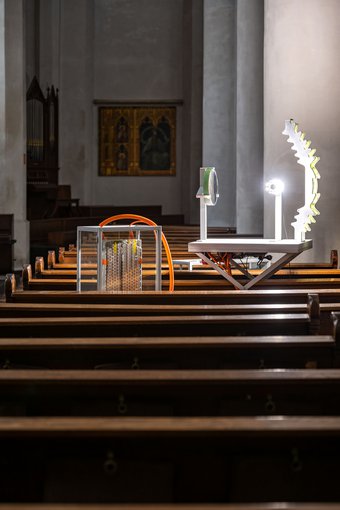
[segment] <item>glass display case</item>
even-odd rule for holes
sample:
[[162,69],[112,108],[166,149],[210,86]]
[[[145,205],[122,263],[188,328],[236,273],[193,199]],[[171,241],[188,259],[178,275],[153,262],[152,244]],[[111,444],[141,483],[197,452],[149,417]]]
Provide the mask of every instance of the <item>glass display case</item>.
[[161,290],[161,249],[162,227],[141,225],[86,226],[77,227],[77,291],[96,290],[102,292],[136,292],[146,290]]

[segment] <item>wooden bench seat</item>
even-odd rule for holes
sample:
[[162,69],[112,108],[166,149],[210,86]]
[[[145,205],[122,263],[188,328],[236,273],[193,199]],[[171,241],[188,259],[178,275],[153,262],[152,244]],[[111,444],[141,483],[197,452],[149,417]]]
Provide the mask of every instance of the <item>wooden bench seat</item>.
[[[297,303],[289,304],[272,303],[248,304],[195,304],[181,305],[171,304],[167,305],[159,304],[157,308],[157,314],[164,316],[213,315],[276,314],[313,313],[313,320],[320,322],[320,309],[321,313],[322,332],[327,334],[332,331],[331,311],[340,311],[340,303],[328,304],[323,303],[319,306],[319,299],[317,294],[308,294],[307,299],[307,304],[301,304]],[[123,316],[151,316],[155,314],[155,309],[147,304],[96,304],[76,303],[72,304],[40,303],[0,303],[0,317],[71,317],[97,317],[102,316],[106,317]]]
[[[126,316],[135,315],[146,316],[155,315],[156,309],[147,304],[97,304],[75,303],[70,304],[60,303],[22,303],[0,303],[0,317],[59,317],[72,316],[76,317],[87,316]],[[308,313],[307,304],[298,303],[294,304],[265,304],[262,303],[258,304],[192,304],[184,305],[168,304],[162,304],[157,307],[157,313],[160,315],[207,315],[244,314],[248,313],[252,314],[289,313]],[[322,303],[319,308],[326,311],[340,311],[340,303]]]
[[[317,278],[307,277],[302,277],[283,278],[279,277],[266,280],[261,285],[257,286],[257,289],[273,287],[278,290],[286,288],[315,288],[319,289],[328,288],[340,288],[340,279],[324,277]],[[57,278],[58,274],[53,278],[32,278],[31,265],[26,265],[23,270],[23,274],[22,278],[24,290],[76,290],[76,278]],[[176,280],[175,285],[176,290],[180,289],[184,290],[188,289],[197,290],[233,289],[232,284],[212,270],[213,275],[208,278],[198,278],[188,271],[189,276]],[[82,278],[83,289],[88,290],[96,290],[96,278],[88,279]],[[154,280],[152,271],[148,274],[151,279],[143,278],[143,290],[151,290],[154,285]],[[167,289],[169,283],[163,278],[162,285],[163,289]],[[206,273],[206,271],[197,271],[201,274]],[[166,271],[162,274],[166,276]],[[186,272],[178,272],[182,274]]]
[[340,369],[325,369],[279,370],[270,370],[126,370],[0,370],[0,390],[1,406],[0,415],[11,415],[14,411],[16,415],[55,416],[164,416],[203,416],[312,415],[340,416]]
[[[148,510],[340,510],[340,503],[257,503],[252,503],[234,504],[230,503],[220,504],[203,504],[199,503],[183,504],[177,503],[169,504],[161,504],[153,503],[148,505]],[[145,504],[100,504],[100,508],[97,504],[68,504],[42,503],[20,503],[12,504],[0,503],[0,510],[147,510]]]
[[[270,278],[273,279],[285,279],[298,277],[299,278],[318,278],[322,279],[329,278],[340,278],[340,269],[281,269]],[[190,271],[183,271],[183,270],[176,272],[176,281],[180,280],[195,279],[207,279],[205,278],[220,280],[221,276],[214,270],[203,265]],[[62,278],[76,279],[77,273],[76,269],[48,269],[35,272],[35,278],[42,279],[64,279]],[[95,278],[97,274],[96,269],[82,269],[81,273],[82,277],[86,277],[90,276]],[[143,274],[148,275],[154,274],[154,265],[146,264],[143,268]],[[233,275],[239,279],[244,279],[240,270],[233,271]],[[250,269],[249,273],[254,276],[260,274],[261,270]],[[163,269],[162,274],[163,277],[168,276],[168,269]]]
[[191,336],[204,335],[254,335],[258,334],[269,335],[282,334],[289,335],[318,333],[319,324],[312,321],[307,313],[285,314],[271,314],[219,315],[148,316],[78,317],[0,318],[0,336],[35,336],[39,337],[44,336],[56,337],[79,336],[157,336],[166,334],[167,336],[186,335]]
[[308,294],[317,294],[321,303],[335,303],[340,302],[340,287],[325,289],[314,287],[278,290],[278,289],[227,290],[211,291],[206,290],[196,291],[184,291],[178,290],[173,292],[165,291],[119,292],[115,293],[109,292],[85,291],[79,292],[74,291],[44,290],[21,291],[16,289],[14,275],[7,275],[5,283],[6,302],[63,303],[76,303],[139,304],[157,305],[162,304],[247,304],[274,303],[306,303]]
[[185,501],[202,503],[288,501],[294,502],[319,501],[337,502],[340,498],[338,479],[340,456],[340,417],[171,417],[115,418],[101,417],[14,417],[0,418],[0,441],[2,452],[0,476],[6,490],[5,495],[7,501],[15,502],[22,501],[23,496],[31,501],[82,502],[160,503]]
[[231,303],[235,304],[275,303],[305,303],[309,293],[318,294],[321,302],[340,302],[340,285],[333,288],[324,288],[309,286],[290,289],[265,289],[237,290],[233,289],[227,290],[177,290],[173,292],[148,290],[135,292],[97,292],[97,290],[77,292],[69,290],[60,290],[54,291],[43,289],[44,285],[38,284],[38,290],[34,291],[30,290],[21,291],[16,289],[16,281],[14,275],[8,274],[5,280],[5,294],[7,302],[40,302],[79,303],[117,303],[174,304],[186,304],[199,303],[204,304]]
[[84,337],[68,338],[0,338],[0,367],[8,369],[25,369],[41,367],[48,369],[93,369],[98,368],[121,369],[206,369],[305,368],[328,368],[339,366],[336,357],[339,351],[338,340],[330,336],[308,335],[308,336],[208,337],[197,336],[193,337],[116,337],[88,338]]

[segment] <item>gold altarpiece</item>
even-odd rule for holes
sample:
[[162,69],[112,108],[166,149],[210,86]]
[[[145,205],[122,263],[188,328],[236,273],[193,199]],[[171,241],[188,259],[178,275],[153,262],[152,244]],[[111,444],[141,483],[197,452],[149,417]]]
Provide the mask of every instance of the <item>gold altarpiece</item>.
[[98,137],[99,141],[98,152],[98,172],[100,176],[132,176],[155,175],[176,175],[176,110],[175,106],[159,107],[123,106],[103,106],[98,108]]

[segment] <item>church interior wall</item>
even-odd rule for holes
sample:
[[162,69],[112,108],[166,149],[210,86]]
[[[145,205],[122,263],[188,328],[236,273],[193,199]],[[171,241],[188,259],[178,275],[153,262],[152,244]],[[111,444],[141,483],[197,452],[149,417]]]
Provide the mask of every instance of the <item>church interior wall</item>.
[[[2,117],[2,132],[10,139],[12,118],[20,119],[13,106],[22,104],[13,99],[20,92],[22,98],[33,74],[37,74],[43,89],[53,83],[60,91],[60,184],[71,184],[73,197],[80,198],[82,204],[161,204],[165,214],[184,214],[187,223],[198,222],[198,202],[195,196],[198,186],[198,169],[201,163],[215,165],[221,176],[221,204],[210,215],[210,224],[236,226],[241,233],[257,233],[262,222],[262,181],[278,175],[286,181],[284,200],[285,234],[292,238],[291,223],[298,207],[303,204],[303,174],[282,132],[285,118],[294,118],[311,139],[320,157],[320,215],[312,230],[315,248],[303,258],[318,260],[327,258],[331,249],[339,249],[338,202],[339,175],[337,162],[339,105],[337,98],[340,78],[336,65],[339,42],[337,23],[340,13],[338,0],[301,0],[298,5],[292,0],[266,0],[262,11],[263,0],[254,0],[250,10],[246,0],[144,0],[2,0],[2,12],[8,11],[8,21],[0,19],[1,54],[0,63],[5,70],[0,77],[0,109],[7,112]],[[97,107],[93,100],[147,101],[178,100],[177,139],[177,175],[172,177],[98,177],[97,158]],[[22,132],[17,131],[17,149],[7,161],[9,147],[3,136],[2,183],[4,183],[9,162],[19,168],[23,166]],[[265,195],[263,223],[265,236],[273,235],[273,200]],[[14,27],[14,38],[1,32],[10,21],[13,8],[20,19]],[[17,193],[19,198],[25,188],[24,169]],[[8,80],[12,73],[21,92]],[[22,130],[25,125],[25,113],[22,109]],[[3,202],[4,211],[9,203],[8,197]],[[18,218],[24,215],[20,205]],[[26,31],[21,32],[23,19]],[[219,158],[213,158],[218,148]]]
[[[337,65],[340,39],[338,24],[340,17],[340,3],[336,0],[302,0],[297,3],[292,0],[267,0],[265,12],[265,81],[264,96],[265,100],[264,117],[264,178],[280,177],[285,183],[285,191],[283,197],[283,207],[286,229],[288,237],[293,237],[293,229],[290,225],[298,208],[304,205],[304,168],[298,164],[287,138],[282,133],[285,119],[293,118],[301,127],[316,149],[316,155],[321,158],[317,166],[320,172],[319,189],[321,196],[316,208],[321,212],[307,237],[313,239],[314,249],[300,256],[306,260],[327,260],[331,249],[340,249],[339,205],[338,192],[340,188],[339,156],[340,136],[339,126],[340,112],[340,104],[338,99],[340,87],[340,73]],[[273,235],[273,197],[265,196],[264,230],[267,237]]]
[[[94,96],[95,100],[140,101],[174,101],[183,99],[183,1],[153,0],[131,1],[108,0],[95,2],[94,55]],[[128,199],[130,204],[145,204],[156,205],[161,203],[165,214],[182,213],[181,192],[181,139],[183,130],[182,123],[181,106],[177,106],[177,167],[175,176],[137,177],[98,177],[95,169],[94,174],[95,178],[93,182],[93,203],[124,205]],[[95,149],[93,167],[96,168],[97,154]],[[94,107],[94,116],[96,124],[97,112]]]

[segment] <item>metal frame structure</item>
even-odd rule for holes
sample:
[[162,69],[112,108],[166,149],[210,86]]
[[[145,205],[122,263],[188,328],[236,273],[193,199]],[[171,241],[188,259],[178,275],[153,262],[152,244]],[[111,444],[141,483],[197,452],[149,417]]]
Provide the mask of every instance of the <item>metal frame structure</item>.
[[103,233],[108,232],[128,232],[126,233],[134,232],[153,231],[155,234],[155,258],[156,262],[155,279],[155,291],[161,291],[161,253],[162,247],[161,243],[162,233],[162,226],[134,225],[111,225],[102,227],[98,226],[81,226],[77,227],[77,291],[81,293],[81,259],[82,255],[81,244],[81,233],[86,232],[97,233],[97,291],[103,291],[102,264]]
[[[231,283],[236,289],[243,290],[249,289],[265,279],[271,276],[301,253],[312,248],[313,244],[312,240],[301,241],[286,239],[288,240],[252,239],[235,238],[233,239],[212,239],[195,241],[188,244],[188,251],[197,254],[204,261]],[[265,255],[269,253],[277,253],[282,255],[277,260],[255,277],[233,259],[239,259],[241,253],[256,256]],[[222,261],[227,259],[250,280],[244,286],[232,275],[231,268],[218,263],[218,258]],[[211,255],[216,253],[216,256]]]

